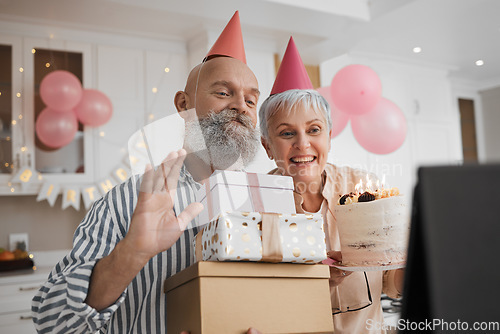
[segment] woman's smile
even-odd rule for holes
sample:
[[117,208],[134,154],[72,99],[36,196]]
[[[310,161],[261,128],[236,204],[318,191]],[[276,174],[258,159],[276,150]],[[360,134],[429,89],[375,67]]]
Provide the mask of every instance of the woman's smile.
[[313,164],[317,159],[317,157],[312,155],[307,155],[305,156],[295,156],[289,159],[296,167],[307,167]]

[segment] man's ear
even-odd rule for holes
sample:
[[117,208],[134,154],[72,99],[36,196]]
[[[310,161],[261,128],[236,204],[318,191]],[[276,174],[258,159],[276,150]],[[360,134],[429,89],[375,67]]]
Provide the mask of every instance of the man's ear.
[[184,111],[188,110],[188,106],[189,98],[185,91],[178,91],[175,95],[174,99],[174,103],[177,110],[180,113]]
[[272,155],[272,154],[269,143],[267,141],[264,137],[261,137],[261,142],[266,151],[267,155],[268,155],[269,159],[273,160],[275,158]]

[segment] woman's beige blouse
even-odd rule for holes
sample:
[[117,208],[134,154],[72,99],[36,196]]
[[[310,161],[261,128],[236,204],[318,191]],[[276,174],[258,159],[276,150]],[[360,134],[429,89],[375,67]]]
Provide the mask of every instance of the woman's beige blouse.
[[[394,270],[390,271],[374,271],[366,272],[355,272],[345,278],[341,284],[335,287],[330,286],[332,309],[335,333],[386,333],[383,329],[383,315],[380,300],[382,291],[392,298],[400,297],[400,292],[396,288],[394,282]],[[323,177],[323,193],[324,201],[322,207],[323,216],[325,221],[324,225],[328,250],[341,251],[339,236],[336,224],[336,219],[333,214],[335,206],[340,196],[354,190],[355,185],[362,179],[365,184],[367,173],[372,181],[376,183],[377,177],[360,170],[347,167],[339,167],[327,163]],[[297,213],[303,213],[302,204],[303,200],[300,194],[294,193]],[[279,170],[273,169],[270,174],[279,174]],[[371,293],[372,304],[370,306],[369,293]],[[368,279],[369,289],[367,288],[366,279]],[[371,332],[366,328],[372,328]]]

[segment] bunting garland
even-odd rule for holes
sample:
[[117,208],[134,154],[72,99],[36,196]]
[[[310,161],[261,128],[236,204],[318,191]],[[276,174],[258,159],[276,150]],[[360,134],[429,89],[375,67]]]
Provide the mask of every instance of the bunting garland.
[[62,202],[62,208],[63,210],[70,206],[74,207],[77,211],[80,209],[80,189],[77,187],[66,186],[63,190],[62,195],[63,195]]
[[47,200],[50,206],[53,207],[60,191],[60,185],[55,183],[45,182],[42,186],[40,191],[36,200],[38,201]]
[[[77,185],[66,185],[63,187],[58,182],[50,181],[43,182],[43,178],[39,172],[35,171],[30,167],[21,168],[11,179],[10,183],[20,184],[23,190],[32,184],[39,183],[40,187],[36,200],[38,202],[45,200],[53,207],[60,193],[62,196],[62,208],[63,210],[71,206],[76,210],[80,210],[80,198],[82,198],[85,209],[88,210],[93,203],[104,195],[116,185],[125,181],[132,175],[131,170],[126,163],[120,163],[112,170],[109,176],[104,178],[93,184]],[[137,160],[130,156],[132,161]]]
[[39,173],[35,171],[30,167],[23,167],[16,173],[14,175],[10,182],[13,183],[20,183],[23,190],[29,185],[33,183],[37,180],[37,177],[34,177]]

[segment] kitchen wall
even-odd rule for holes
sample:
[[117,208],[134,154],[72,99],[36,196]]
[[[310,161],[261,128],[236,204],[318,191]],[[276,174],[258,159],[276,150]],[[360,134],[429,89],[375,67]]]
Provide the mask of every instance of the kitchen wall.
[[60,195],[52,208],[47,201],[36,202],[36,196],[0,196],[0,247],[7,248],[9,243],[9,233],[28,233],[29,239],[29,251],[39,251],[69,249],[72,247],[72,237],[75,230],[78,225],[83,218],[86,210],[77,211],[70,207],[65,210],[61,209],[62,196]]
[[500,123],[500,87],[497,87],[480,92],[482,103],[484,129],[485,147],[485,162],[500,162],[500,133],[498,130]]

